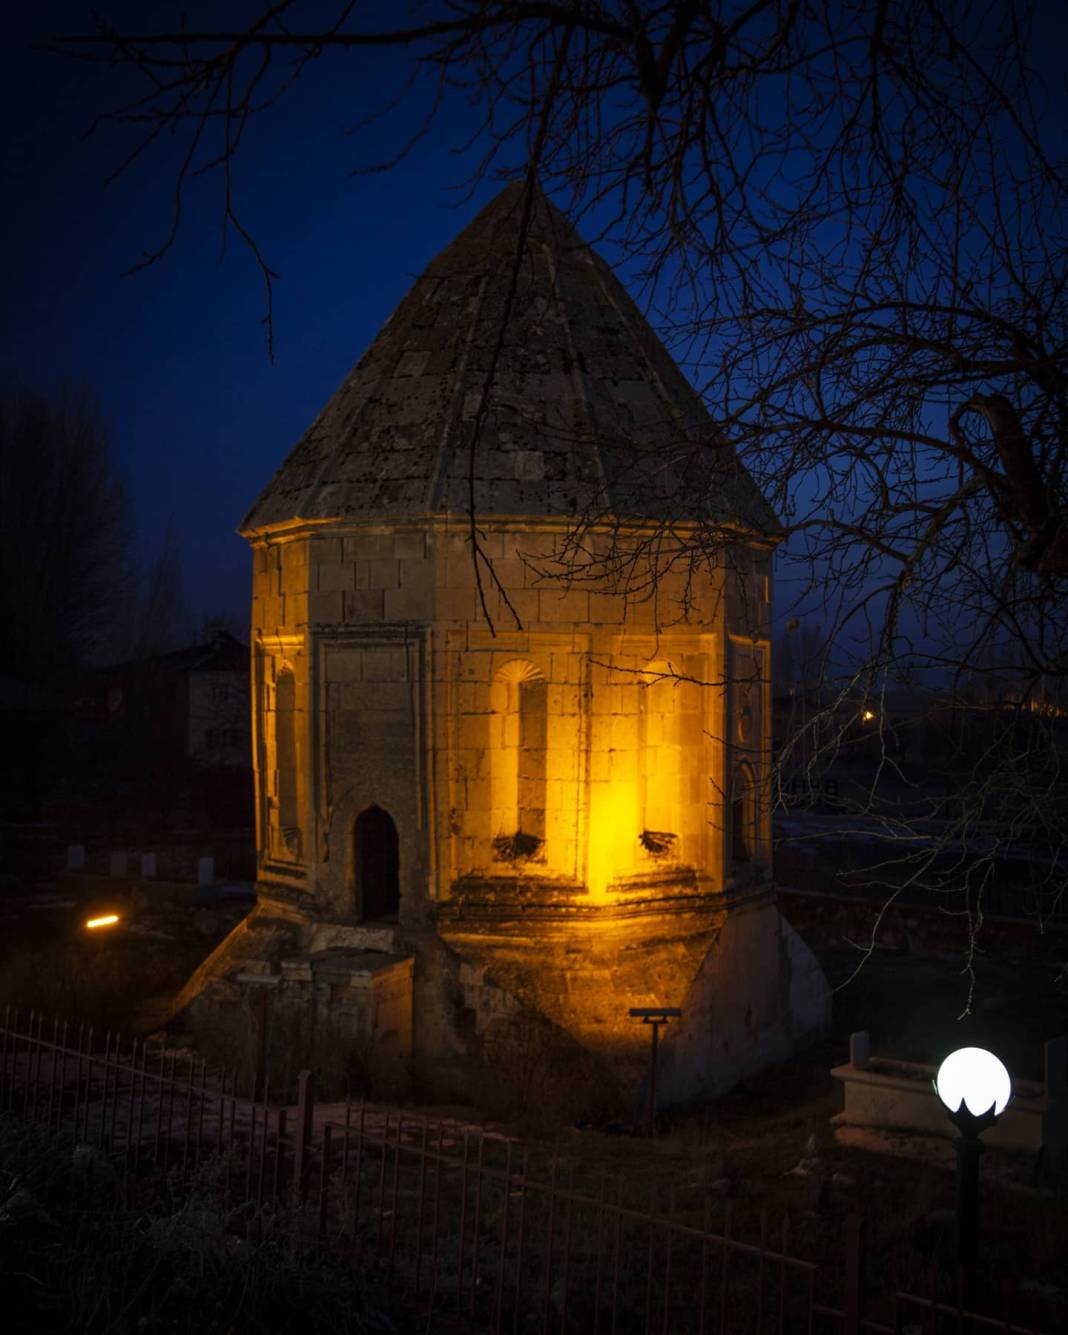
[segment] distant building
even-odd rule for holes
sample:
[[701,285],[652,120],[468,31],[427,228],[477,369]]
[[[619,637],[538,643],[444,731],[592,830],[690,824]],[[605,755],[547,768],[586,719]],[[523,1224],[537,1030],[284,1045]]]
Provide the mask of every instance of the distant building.
[[131,735],[130,755],[142,756],[146,744],[153,746],[161,759],[202,769],[251,767],[251,742],[249,679],[249,647],[220,627],[211,627],[204,641],[166,653],[128,660],[96,671],[80,704],[81,717],[102,726],[105,733]]

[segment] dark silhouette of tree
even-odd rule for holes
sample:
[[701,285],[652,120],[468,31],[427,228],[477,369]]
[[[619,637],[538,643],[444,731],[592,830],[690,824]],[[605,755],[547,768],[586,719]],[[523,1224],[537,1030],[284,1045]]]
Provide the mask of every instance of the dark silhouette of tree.
[[186,645],[193,640],[193,621],[186,596],[179,541],[172,526],[164,531],[155,560],[145,569],[132,604],[133,621],[130,632],[130,656],[139,659],[149,658]]
[[[522,177],[560,199],[654,307],[675,353],[705,394],[717,437],[692,446],[697,453],[732,443],[785,522],[780,561],[822,590],[820,622],[848,659],[820,698],[835,718],[859,702],[882,728],[892,726],[886,691],[903,676],[932,689],[965,719],[972,665],[1011,649],[1015,690],[998,704],[981,764],[945,763],[953,800],[927,802],[925,839],[916,842],[916,802],[880,804],[880,780],[896,770],[889,746],[863,804],[890,845],[893,893],[922,882],[959,894],[972,927],[1000,856],[1022,840],[1043,841],[1043,913],[1063,891],[1067,830],[1063,798],[1064,718],[1046,705],[1068,669],[1068,252],[1064,223],[1068,178],[1059,127],[1043,116],[1038,5],[1010,1],[980,8],[961,0],[844,0],[840,5],[714,0],[452,0],[399,23],[391,10],[277,0],[241,29],[219,30],[192,19],[165,32],[99,30],[62,48],[145,76],[144,94],[99,118],[134,131],[123,169],[138,163],[165,134],[185,136],[170,229],[139,264],[160,260],[176,238],[187,186],[199,173],[218,173],[223,219],[253,252],[265,283],[270,340],[272,271],[240,209],[231,169],[250,119],[276,113],[288,89],[330,60],[349,60],[355,73],[385,47],[407,51],[410,79],[400,91],[425,112],[424,127],[457,97],[483,110],[475,176]],[[362,132],[388,138],[397,104],[385,101],[362,122]],[[727,539],[703,530],[693,541],[695,567]],[[387,169],[411,147],[400,139],[361,170]],[[560,555],[581,577],[575,540]],[[472,557],[481,559],[472,515]]]
[[114,466],[108,436],[95,395],[86,388],[69,387],[53,392],[28,386],[8,385],[0,393],[0,623],[4,628],[0,672],[25,682],[49,683],[96,657],[115,634],[129,591],[128,561],[131,530],[126,494]]

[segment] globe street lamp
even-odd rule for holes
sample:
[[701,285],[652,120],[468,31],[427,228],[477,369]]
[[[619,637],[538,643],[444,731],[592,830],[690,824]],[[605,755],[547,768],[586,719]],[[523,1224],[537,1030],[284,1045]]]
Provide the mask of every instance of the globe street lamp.
[[955,1143],[958,1160],[957,1204],[957,1258],[962,1274],[962,1305],[970,1309],[974,1296],[978,1202],[978,1159],[985,1148],[978,1135],[994,1123],[1011,1100],[1011,1081],[1007,1069],[995,1055],[985,1049],[969,1047],[954,1051],[941,1063],[934,1084],[935,1091],[961,1134]]

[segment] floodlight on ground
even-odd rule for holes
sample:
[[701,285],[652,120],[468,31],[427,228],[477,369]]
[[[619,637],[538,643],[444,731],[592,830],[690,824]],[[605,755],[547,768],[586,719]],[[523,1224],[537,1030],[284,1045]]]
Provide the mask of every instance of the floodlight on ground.
[[952,1052],[940,1065],[933,1085],[935,1091],[960,1134],[955,1143],[958,1161],[957,1204],[957,1259],[960,1272],[962,1307],[971,1308],[974,1298],[977,1247],[978,1179],[979,1157],[985,1148],[979,1137],[981,1132],[994,1124],[1012,1099],[1011,1079],[1005,1066],[994,1054],[982,1048],[966,1047]]
[[84,924],[86,928],[92,930],[109,927],[117,924],[120,920],[118,914],[107,914],[99,917],[88,919]]

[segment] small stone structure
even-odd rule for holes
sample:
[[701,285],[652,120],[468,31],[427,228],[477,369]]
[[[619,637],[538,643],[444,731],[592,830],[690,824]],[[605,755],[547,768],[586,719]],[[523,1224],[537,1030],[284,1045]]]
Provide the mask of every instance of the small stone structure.
[[787,1053],[828,1020],[828,988],[815,959],[778,913],[770,894],[770,574],[778,524],[750,477],[715,431],[700,401],[612,272],[540,194],[525,219],[523,189],[507,187],[427,269],[260,497],[240,529],[253,548],[253,683],[259,863],[257,909],[189,982],[180,1002],[222,1000],[239,972],[258,967],[307,992],[329,970],[333,998],[364,996],[363,982],[338,983],[338,971],[362,978],[410,961],[409,1057],[420,1080],[441,1092],[464,1094],[465,1072],[490,1033],[532,1019],[633,1081],[645,1066],[647,1033],[627,1017],[630,1006],[682,1006],[664,1047],[663,1102],[713,1095]]
[[[833,1068],[830,1075],[843,1085],[844,1109],[831,1118],[833,1125],[908,1130],[941,1137],[956,1137],[957,1133],[933,1087],[938,1067],[871,1056],[868,1032],[862,1030],[851,1034],[849,1063]],[[999,1148],[1029,1152],[1043,1150],[1049,1159],[1062,1162],[1068,1152],[1068,1037],[1062,1035],[1044,1043],[1044,1081],[1013,1080],[1013,1099],[994,1125],[983,1132],[983,1143]]]

